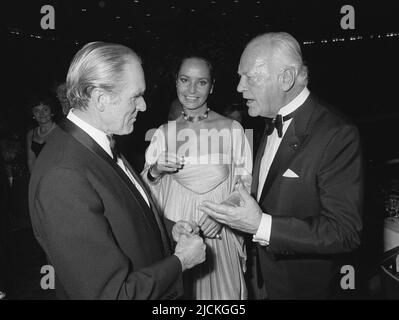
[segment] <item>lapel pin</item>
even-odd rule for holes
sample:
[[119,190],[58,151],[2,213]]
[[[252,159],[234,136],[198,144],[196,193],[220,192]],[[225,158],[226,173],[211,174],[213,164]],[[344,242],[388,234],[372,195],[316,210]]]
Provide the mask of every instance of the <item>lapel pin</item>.
[[299,143],[298,142],[294,142],[290,144],[290,145],[293,150],[297,150],[299,147]]

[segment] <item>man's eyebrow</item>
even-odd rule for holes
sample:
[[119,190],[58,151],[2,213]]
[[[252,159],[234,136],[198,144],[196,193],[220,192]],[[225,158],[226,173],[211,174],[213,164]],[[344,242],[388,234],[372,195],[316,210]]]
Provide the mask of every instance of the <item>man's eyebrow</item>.
[[255,71],[254,69],[250,71],[245,73],[245,76],[249,78],[251,78],[255,76],[256,74],[256,69]]

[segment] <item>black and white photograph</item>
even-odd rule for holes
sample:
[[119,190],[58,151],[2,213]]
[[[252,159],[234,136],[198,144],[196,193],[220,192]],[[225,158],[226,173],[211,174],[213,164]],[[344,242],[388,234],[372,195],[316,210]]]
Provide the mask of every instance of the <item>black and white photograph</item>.
[[185,0],[38,0],[26,1],[16,0],[3,2],[0,32],[3,83],[0,121],[0,304],[15,300],[156,300],[146,316],[204,317],[249,315],[253,301],[298,300],[399,300],[399,106],[396,100],[399,69],[399,8],[394,1],[365,1]]

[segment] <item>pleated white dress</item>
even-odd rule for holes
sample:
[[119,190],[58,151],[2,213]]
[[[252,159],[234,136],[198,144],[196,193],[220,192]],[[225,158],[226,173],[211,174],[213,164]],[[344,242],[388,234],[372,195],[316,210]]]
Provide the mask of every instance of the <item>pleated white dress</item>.
[[[252,156],[251,149],[239,122],[233,121],[230,128],[229,148],[222,148],[221,152],[192,156],[186,153],[184,167],[176,173],[163,175],[157,184],[153,184],[147,180],[147,169],[154,161],[154,154],[159,154],[167,149],[166,136],[167,125],[161,126],[156,132],[146,153],[146,165],[142,175],[148,186],[161,212],[169,219],[175,221],[184,220],[198,222],[203,214],[197,208],[204,199],[219,203],[226,199],[234,189],[236,181],[240,178],[248,188],[250,188],[252,167]],[[236,231],[224,225],[221,231],[221,239],[213,239],[205,238],[207,249],[206,261],[190,270],[184,272],[185,298],[201,300],[205,299],[218,300],[247,299],[247,291],[244,276],[246,261],[246,252],[243,237]],[[189,139],[185,146],[188,150],[191,143],[198,143],[193,139]]]

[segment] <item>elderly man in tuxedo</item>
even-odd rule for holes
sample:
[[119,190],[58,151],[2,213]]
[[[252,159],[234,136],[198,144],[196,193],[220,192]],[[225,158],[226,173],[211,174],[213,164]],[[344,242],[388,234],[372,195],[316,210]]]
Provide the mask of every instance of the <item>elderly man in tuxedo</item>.
[[299,43],[288,33],[267,33],[257,37],[248,44],[241,57],[238,70],[240,81],[237,89],[247,101],[249,115],[266,117],[266,128],[255,161],[251,197],[242,187],[237,186],[242,200],[234,206],[204,202],[200,209],[220,222],[252,235],[252,240],[256,245],[256,255],[259,274],[263,279],[267,294],[270,299],[319,299],[336,297],[339,293],[340,271],[349,254],[359,247],[362,227],[362,164],[358,130],[338,112],[315,97],[307,88],[307,69],[303,62]]
[[[175,299],[182,295],[182,272],[204,261],[205,257],[205,245],[197,233],[197,228],[190,223],[180,221],[173,226],[160,217],[150,196],[139,177],[115,146],[113,135],[125,135],[131,133],[139,112],[145,112],[146,106],[143,96],[145,89],[144,74],[139,57],[130,49],[121,45],[95,42],[86,45],[76,54],[70,66],[67,77],[67,93],[72,109],[47,142],[35,165],[31,178],[29,190],[30,212],[35,235],[46,253],[49,263],[55,268],[55,288],[58,297],[68,299]],[[173,252],[171,236],[177,243]]]

